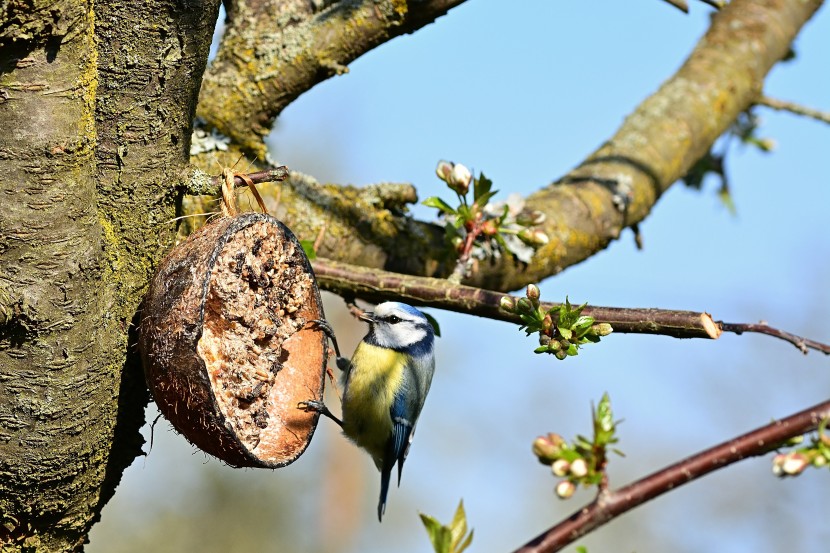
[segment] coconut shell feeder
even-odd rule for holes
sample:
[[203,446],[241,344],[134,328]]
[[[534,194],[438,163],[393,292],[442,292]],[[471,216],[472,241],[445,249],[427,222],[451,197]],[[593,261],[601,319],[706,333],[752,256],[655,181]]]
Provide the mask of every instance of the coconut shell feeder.
[[325,318],[314,273],[300,243],[287,227],[267,213],[236,214],[232,188],[234,175],[226,170],[223,188],[223,216],[193,233],[165,257],[152,281],[142,307],[139,343],[147,383],[160,411],[178,431],[199,448],[233,466],[278,468],[295,461],[305,450],[315,430],[319,414],[298,409],[298,402],[322,399],[328,350],[326,333],[313,321]]

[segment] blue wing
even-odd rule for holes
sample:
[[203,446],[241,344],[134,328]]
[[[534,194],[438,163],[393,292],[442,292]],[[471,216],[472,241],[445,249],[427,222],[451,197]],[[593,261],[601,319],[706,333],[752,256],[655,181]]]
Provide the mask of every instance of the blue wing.
[[384,512],[392,471],[396,463],[398,464],[398,484],[400,481],[403,464],[407,455],[413,429],[411,402],[407,401],[406,392],[402,390],[396,394],[394,403],[390,409],[390,413],[393,423],[392,433],[387,442],[381,469],[381,482],[380,501],[378,507],[378,515],[380,521]]
[[407,456],[413,435],[413,431],[431,383],[434,367],[431,350],[428,355],[418,358],[411,359],[405,368],[403,381],[399,389],[396,393],[390,409],[390,416],[392,420],[392,432],[387,441],[381,468],[381,486],[380,501],[378,507],[378,515],[380,520],[384,512],[392,470],[397,462],[398,468],[398,484],[400,484],[403,464]]

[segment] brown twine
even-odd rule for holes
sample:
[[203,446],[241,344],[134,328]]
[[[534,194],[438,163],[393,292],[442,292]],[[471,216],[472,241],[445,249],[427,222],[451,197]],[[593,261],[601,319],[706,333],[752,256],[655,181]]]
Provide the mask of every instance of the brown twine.
[[248,175],[240,173],[234,172],[232,168],[225,167],[222,171],[223,182],[221,188],[221,193],[222,197],[221,206],[223,216],[228,217],[232,217],[238,214],[236,196],[234,191],[235,183],[235,178],[239,177],[251,191],[262,212],[268,214],[267,208],[263,199],[252,180]]

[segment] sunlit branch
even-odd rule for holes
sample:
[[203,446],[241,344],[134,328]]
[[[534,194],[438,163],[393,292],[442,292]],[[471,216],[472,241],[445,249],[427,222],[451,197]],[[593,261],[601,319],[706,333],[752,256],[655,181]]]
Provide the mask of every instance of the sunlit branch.
[[[431,307],[520,324],[518,316],[501,310],[499,306],[503,297],[519,298],[504,293],[452,283],[444,279],[412,276],[352,265],[319,258],[312,262],[320,288],[339,294],[348,300],[356,297],[375,303],[395,299],[416,305]],[[587,305],[582,313],[601,323],[610,323],[616,333],[656,334],[679,338],[697,338],[718,339],[724,331],[733,333],[756,332],[778,337],[791,343],[803,351],[807,348],[830,354],[830,345],[807,339],[761,324],[738,324],[715,321],[709,313],[666,309],[607,307]],[[560,304],[542,302],[543,309],[555,309]]]
[[808,117],[826,123],[830,124],[830,112],[826,112],[812,108],[806,107],[796,103],[773,98],[766,96],[762,96],[755,104],[763,106],[779,111],[786,111],[798,115]]
[[774,450],[788,440],[816,429],[824,419],[830,418],[830,400],[762,427],[701,452],[617,490],[600,493],[594,501],[577,511],[560,523],[535,538],[514,553],[551,553],[559,550],[581,537],[630,510],[656,497],[717,470],[750,457],[763,455]]

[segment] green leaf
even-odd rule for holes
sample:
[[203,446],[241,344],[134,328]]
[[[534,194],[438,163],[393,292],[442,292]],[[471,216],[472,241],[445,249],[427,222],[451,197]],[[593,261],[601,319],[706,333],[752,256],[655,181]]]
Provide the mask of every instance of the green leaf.
[[445,213],[450,214],[456,214],[456,210],[454,209],[448,204],[443,200],[435,196],[425,199],[421,204],[429,207],[436,208]]
[[[474,195],[473,200],[477,202],[479,198],[488,193],[489,193],[492,187],[492,181],[486,177],[483,173],[480,173],[479,177],[474,180]],[[483,204],[479,202],[479,205],[485,205]]]
[[483,194],[475,199],[475,204],[483,208],[488,203],[490,199],[499,192],[495,190],[493,191],[489,191]]
[[452,538],[450,529],[444,526],[434,518],[421,512],[420,516],[428,534],[435,553],[452,553],[451,548]]
[[499,232],[500,233],[496,233],[493,237],[501,248],[509,252],[513,253],[504,239],[501,233]]
[[718,193],[718,197],[722,204],[726,207],[732,217],[737,216],[737,210],[733,198],[727,185],[726,181],[724,181]]
[[457,552],[457,547],[461,542],[467,532],[467,527],[466,514],[463,505],[463,500],[461,500],[458,506],[452,521],[449,526],[452,534],[452,550]]
[[462,553],[472,542],[473,533],[472,529],[467,535],[467,525],[466,514],[463,505],[463,500],[461,500],[450,524],[445,526],[432,517],[424,514],[419,514],[425,526],[436,553]]
[[572,326],[573,330],[581,330],[585,328],[589,328],[594,325],[595,320],[593,317],[589,316],[580,315]]
[[315,248],[314,247],[314,240],[301,240],[300,243],[303,249],[305,254],[309,260],[313,260],[317,257]]
[[596,411],[596,421],[598,428],[604,431],[614,431],[614,426],[613,415],[611,407],[610,397],[606,391],[600,401]]
[[586,546],[577,546],[576,551],[576,553],[588,553],[588,550]]
[[466,538],[462,543],[458,545],[454,552],[455,553],[461,553],[465,550],[471,545],[473,538],[474,530],[470,530],[470,531]]
[[436,337],[441,337],[441,333],[439,324],[437,320],[433,316],[428,313],[422,312],[427,319],[431,326],[433,327],[434,333]]

